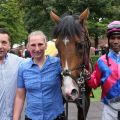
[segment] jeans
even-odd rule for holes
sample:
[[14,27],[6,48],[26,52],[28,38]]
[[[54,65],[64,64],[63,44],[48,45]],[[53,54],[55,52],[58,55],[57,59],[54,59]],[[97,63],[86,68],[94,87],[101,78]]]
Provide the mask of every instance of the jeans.
[[58,117],[54,120],[65,120],[65,113],[63,112],[62,114],[58,115]]
[[25,120],[33,120],[29,118],[28,118],[25,114]]
[[[65,113],[63,112],[62,114],[58,115],[56,119],[53,120],[65,120]],[[25,120],[33,120],[29,118],[28,118],[25,114]]]

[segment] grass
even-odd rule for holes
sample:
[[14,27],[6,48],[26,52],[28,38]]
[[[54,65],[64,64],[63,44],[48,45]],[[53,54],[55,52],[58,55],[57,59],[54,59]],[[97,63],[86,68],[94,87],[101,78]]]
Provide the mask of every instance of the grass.
[[91,101],[100,101],[101,99],[101,88],[100,87],[94,90],[93,88],[93,90],[94,98],[91,97]]

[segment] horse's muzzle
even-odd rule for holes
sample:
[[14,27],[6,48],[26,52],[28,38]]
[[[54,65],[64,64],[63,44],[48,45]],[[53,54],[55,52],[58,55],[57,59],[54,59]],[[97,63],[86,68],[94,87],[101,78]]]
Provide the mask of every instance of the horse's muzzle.
[[77,99],[78,97],[79,99],[79,93],[78,89],[74,88],[70,91],[64,91],[64,89],[62,89],[63,94],[64,98],[68,101],[73,101]]
[[71,92],[71,96],[75,97],[79,96],[77,95],[79,94],[77,89],[73,89]]

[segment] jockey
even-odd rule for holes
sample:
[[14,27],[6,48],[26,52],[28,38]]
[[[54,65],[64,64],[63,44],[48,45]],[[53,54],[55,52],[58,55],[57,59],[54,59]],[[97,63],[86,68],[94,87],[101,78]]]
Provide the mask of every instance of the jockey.
[[114,21],[109,24],[108,23],[107,30],[108,46],[108,50],[106,54],[101,56],[96,63],[94,69],[93,73],[91,74],[91,78],[88,80],[87,81],[88,86],[95,89],[96,88],[100,86],[101,86],[102,91],[102,95],[101,97],[102,101],[104,104],[103,112],[102,116],[102,120],[120,120],[118,112],[111,108],[108,103],[109,103],[110,100],[114,99],[114,101],[120,99],[120,21]]

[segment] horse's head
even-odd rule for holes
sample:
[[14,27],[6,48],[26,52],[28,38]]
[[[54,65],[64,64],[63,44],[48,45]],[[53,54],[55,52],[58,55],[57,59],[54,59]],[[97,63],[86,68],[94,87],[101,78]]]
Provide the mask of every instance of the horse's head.
[[89,14],[89,10],[87,9],[80,15],[68,15],[61,18],[51,11],[50,15],[52,20],[56,23],[57,23],[53,34],[56,39],[56,46],[58,50],[59,54],[61,60],[62,68],[63,81],[62,90],[64,97],[68,100],[74,100],[78,98],[80,94],[79,83],[81,81],[79,81],[81,74],[82,71],[84,67],[87,67],[88,70],[89,61],[89,57],[90,43],[87,29],[85,26],[85,22]]

